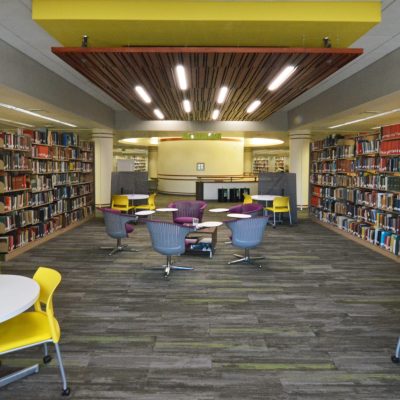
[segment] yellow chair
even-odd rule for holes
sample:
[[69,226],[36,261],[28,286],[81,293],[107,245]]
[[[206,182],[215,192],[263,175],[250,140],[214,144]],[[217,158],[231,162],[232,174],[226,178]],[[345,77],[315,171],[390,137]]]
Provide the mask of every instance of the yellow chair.
[[156,193],[153,193],[149,195],[148,199],[148,203],[144,205],[141,205],[135,206],[135,211],[140,210],[154,210],[156,209],[155,200]]
[[245,194],[243,195],[244,197],[243,204],[249,204],[253,203],[253,200],[250,194]]
[[129,204],[129,200],[128,196],[124,195],[113,195],[112,197],[112,201],[111,208],[115,210],[118,210],[122,212],[129,212],[130,210],[136,208],[132,205],[131,207]]
[[273,227],[276,227],[276,213],[287,213],[289,214],[289,218],[290,224],[292,224],[289,197],[281,196],[283,197],[276,197],[273,201],[272,207],[266,207],[265,209],[272,212],[273,214],[274,221],[273,222]]
[[[39,345],[44,345],[44,355],[43,359],[44,363],[50,362],[52,358],[48,353],[47,343],[54,343],[61,375],[63,387],[62,395],[70,395],[70,388],[68,388],[60,351],[58,342],[61,334],[58,322],[54,316],[52,298],[55,290],[61,281],[61,275],[56,270],[44,267],[39,267],[33,278],[40,285],[40,293],[39,298],[34,306],[35,311],[25,312],[15,317],[0,324],[0,356],[5,354]],[[42,305],[45,305],[45,310],[42,309]]]

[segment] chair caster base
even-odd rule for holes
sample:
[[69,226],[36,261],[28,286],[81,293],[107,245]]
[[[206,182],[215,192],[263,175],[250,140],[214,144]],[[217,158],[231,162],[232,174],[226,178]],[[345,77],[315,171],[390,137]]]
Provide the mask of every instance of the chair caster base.
[[52,357],[49,355],[47,355],[43,357],[43,360],[44,364],[47,364],[51,362],[52,361]]
[[65,390],[64,388],[61,394],[63,395],[61,396],[69,396],[71,392],[70,388],[68,386]]
[[392,355],[391,357],[391,361],[396,364],[399,364],[400,360],[400,358],[398,357],[395,356],[397,355]]

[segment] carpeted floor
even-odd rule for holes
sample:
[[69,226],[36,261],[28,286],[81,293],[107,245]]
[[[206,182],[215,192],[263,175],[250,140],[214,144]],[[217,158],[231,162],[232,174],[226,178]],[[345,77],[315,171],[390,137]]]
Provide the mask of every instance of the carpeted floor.
[[[102,220],[98,218],[2,265],[1,272],[32,276],[38,265],[52,266],[62,273],[63,281],[55,296],[55,308],[62,330],[61,348],[71,389],[71,399],[197,400],[244,399],[301,400],[400,399],[400,366],[391,363],[390,358],[400,333],[400,273],[399,264],[313,223],[304,213],[296,226],[280,225],[277,229],[267,228],[264,243],[252,253],[266,256],[262,269],[244,265],[227,265],[235,249],[224,243],[229,237],[226,227],[218,228],[218,247],[213,259],[201,255],[176,257],[176,263],[193,266],[195,271],[174,271],[169,280],[162,279],[162,272],[149,269],[164,262],[164,258],[152,250],[145,224],[137,224],[128,242],[141,251],[137,253],[120,253],[110,257],[98,247],[114,243],[105,233]],[[55,358],[50,364],[41,366],[41,372],[0,389],[0,400],[60,399],[61,385]],[[30,350],[2,358],[3,364],[24,366],[41,360],[41,350]],[[226,215],[206,213],[205,220],[225,219]],[[158,206],[165,206],[172,197],[158,196]]]

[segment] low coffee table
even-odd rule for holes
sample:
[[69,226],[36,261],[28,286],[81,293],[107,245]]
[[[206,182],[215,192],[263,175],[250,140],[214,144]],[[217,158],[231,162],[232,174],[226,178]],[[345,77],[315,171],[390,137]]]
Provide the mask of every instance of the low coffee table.
[[212,221],[198,224],[196,231],[190,232],[185,238],[193,241],[187,249],[185,254],[208,254],[211,259],[215,252],[217,241],[217,227],[223,224],[220,222],[216,222]]

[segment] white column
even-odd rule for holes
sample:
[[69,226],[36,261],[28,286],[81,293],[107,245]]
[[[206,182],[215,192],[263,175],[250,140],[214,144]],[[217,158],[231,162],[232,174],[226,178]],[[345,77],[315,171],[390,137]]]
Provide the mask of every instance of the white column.
[[244,150],[244,159],[243,164],[244,170],[244,174],[251,174],[252,172],[252,157],[253,159],[252,153],[252,149],[248,147],[245,147]]
[[290,153],[289,172],[296,173],[297,203],[297,206],[301,209],[308,206],[309,196],[309,151],[311,135],[309,130],[301,130],[289,132],[289,145]]
[[148,175],[149,179],[156,179],[158,175],[157,163],[158,161],[158,148],[154,146],[148,148]]
[[94,141],[95,149],[95,202],[96,206],[109,206],[111,199],[111,178],[113,163],[113,132],[110,130],[94,129],[92,135],[92,140]]

